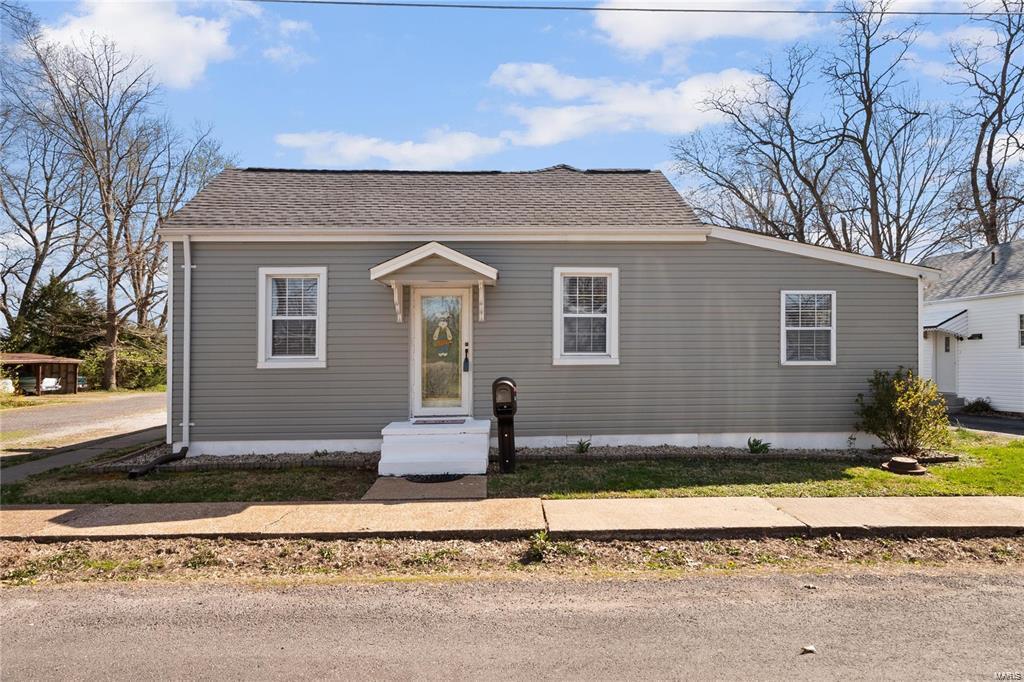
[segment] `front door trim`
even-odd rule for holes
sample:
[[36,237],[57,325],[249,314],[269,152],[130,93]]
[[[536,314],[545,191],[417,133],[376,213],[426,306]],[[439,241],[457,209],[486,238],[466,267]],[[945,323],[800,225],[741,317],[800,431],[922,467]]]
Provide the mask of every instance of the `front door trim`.
[[[473,306],[472,287],[466,286],[410,286],[410,297],[410,355],[409,359],[410,375],[410,418],[437,416],[461,416],[472,417],[472,394],[474,361],[473,330]],[[462,297],[461,329],[462,347],[458,349],[458,365],[462,382],[462,404],[458,407],[431,408],[422,406],[422,369],[420,364],[422,360],[422,336],[420,332],[422,321],[421,297],[432,295],[456,295]],[[468,372],[461,371],[467,342],[469,346],[470,368]]]

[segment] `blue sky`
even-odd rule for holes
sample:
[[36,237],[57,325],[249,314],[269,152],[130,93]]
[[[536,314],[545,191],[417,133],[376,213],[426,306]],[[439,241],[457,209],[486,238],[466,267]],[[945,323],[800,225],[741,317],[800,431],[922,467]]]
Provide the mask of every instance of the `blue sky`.
[[[716,123],[699,105],[708,89],[748,83],[751,69],[798,38],[826,47],[836,34],[829,18],[753,15],[642,15],[619,13],[474,11],[261,4],[245,2],[108,2],[88,1],[35,3],[31,6],[54,38],[69,40],[87,30],[108,35],[153,63],[170,116],[182,127],[196,121],[213,125],[225,148],[244,166],[380,168],[531,169],[565,162],[580,167],[666,167],[670,142],[681,134]],[[948,38],[969,35],[965,19],[924,18],[923,34],[906,73],[927,98],[952,96],[941,80]],[[959,9],[962,3],[901,0],[904,8]],[[770,6],[828,7],[825,3],[791,0]],[[735,7],[757,6],[757,2],[731,3]],[[712,6],[711,0],[690,6]]]

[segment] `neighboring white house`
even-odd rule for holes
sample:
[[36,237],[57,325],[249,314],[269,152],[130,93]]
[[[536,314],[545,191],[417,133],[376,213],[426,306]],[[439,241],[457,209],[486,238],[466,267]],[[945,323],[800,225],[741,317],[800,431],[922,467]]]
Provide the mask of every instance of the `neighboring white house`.
[[935,380],[942,392],[967,400],[989,398],[994,408],[1003,411],[1024,412],[1024,241],[1019,241],[926,259],[922,264],[942,270],[942,277],[926,286],[923,322],[924,336],[922,375]]

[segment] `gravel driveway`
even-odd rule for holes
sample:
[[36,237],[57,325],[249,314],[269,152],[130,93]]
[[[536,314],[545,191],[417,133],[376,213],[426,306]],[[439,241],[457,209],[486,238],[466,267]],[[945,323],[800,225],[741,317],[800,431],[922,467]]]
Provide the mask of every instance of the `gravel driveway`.
[[67,402],[10,409],[0,412],[0,441],[4,446],[5,454],[18,454],[28,449],[53,448],[103,437],[159,426],[166,423],[166,394],[154,392],[117,394],[82,394]]
[[[233,679],[801,679],[994,679],[995,672],[1024,671],[1020,645],[1024,638],[1024,575],[1009,570],[947,573],[882,572],[803,576],[785,573],[749,576],[713,576],[678,580],[580,581],[562,580],[260,587],[237,585],[93,585],[5,589],[0,592],[0,622],[4,623],[5,677],[22,680],[128,678]],[[818,653],[800,655],[811,644]]]

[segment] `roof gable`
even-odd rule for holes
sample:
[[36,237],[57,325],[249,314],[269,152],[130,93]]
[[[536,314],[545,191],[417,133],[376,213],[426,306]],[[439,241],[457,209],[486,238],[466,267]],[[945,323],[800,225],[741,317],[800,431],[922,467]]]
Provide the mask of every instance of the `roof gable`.
[[925,298],[930,301],[953,298],[963,298],[1011,293],[1024,291],[1024,239],[963,252],[930,257],[924,260],[922,264],[941,270],[941,276],[925,290]]
[[431,242],[422,246],[379,264],[370,269],[370,279],[375,280],[384,280],[417,263],[430,259],[440,258],[468,271],[488,283],[494,283],[498,277],[498,270],[488,265],[437,242]]

